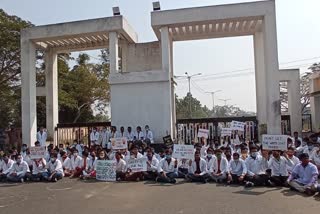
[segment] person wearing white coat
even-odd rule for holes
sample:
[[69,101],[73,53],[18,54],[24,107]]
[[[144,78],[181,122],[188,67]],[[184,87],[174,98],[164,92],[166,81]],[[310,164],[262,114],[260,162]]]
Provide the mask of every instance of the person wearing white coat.
[[99,145],[99,136],[100,138],[99,131],[98,133],[96,128],[93,128],[93,130],[90,134],[90,141],[92,146],[97,145]]
[[232,183],[236,183],[241,184],[243,183],[246,173],[247,175],[247,170],[246,165],[244,160],[240,159],[240,157],[239,153],[233,153],[233,158],[230,162],[229,164],[228,177],[227,182],[228,180],[228,184]]
[[226,179],[228,170],[228,162],[226,158],[222,156],[222,151],[219,149],[218,148],[215,152],[215,154],[216,158],[211,167],[209,171],[210,175],[210,179],[216,182],[220,183],[224,180]]
[[154,142],[153,137],[153,133],[150,129],[148,125],[146,125],[145,127],[145,131],[144,135],[145,137],[145,141],[147,144],[151,144],[149,143],[153,144]]
[[153,152],[152,152],[151,148],[147,148],[146,150],[147,164],[147,172],[143,172],[144,178],[146,180],[155,180],[157,176],[157,170],[159,162],[157,158],[155,157]]
[[5,181],[14,163],[14,161],[6,154],[4,154],[2,160],[0,162],[0,181]]
[[207,181],[208,176],[207,171],[207,165],[206,161],[202,158],[199,156],[201,156],[199,151],[196,151],[194,156],[194,160],[189,160],[189,165],[187,179],[191,181],[192,182],[201,182],[206,183]]
[[45,147],[46,147],[47,134],[43,127],[40,127],[40,131],[38,132],[37,133],[37,141],[40,142],[40,146]]
[[23,161],[22,157],[19,153],[17,156],[16,154],[16,161],[11,168],[9,174],[8,172],[7,179],[9,181],[16,182],[21,181],[19,182],[24,182],[25,177],[28,172],[30,172],[29,167],[27,163],[28,162]]
[[158,166],[157,173],[158,171],[158,176],[156,179],[157,182],[166,183],[176,183],[176,179],[174,179],[178,177],[178,163],[177,159],[173,158],[172,157],[172,150],[170,149],[166,149],[165,154],[165,158],[161,159]]

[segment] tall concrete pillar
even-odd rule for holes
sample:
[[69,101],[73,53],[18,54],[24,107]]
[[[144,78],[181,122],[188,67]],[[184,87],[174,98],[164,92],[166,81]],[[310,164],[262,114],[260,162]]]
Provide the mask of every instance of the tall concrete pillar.
[[26,144],[29,146],[33,146],[36,139],[37,126],[36,107],[36,69],[35,65],[36,61],[36,50],[34,44],[28,39],[24,38],[22,31],[21,42],[21,80],[22,78],[21,86],[22,122],[22,143]]
[[256,91],[256,101],[257,107],[256,105],[257,119],[260,127],[259,130],[259,135],[262,134],[263,130],[260,130],[262,126],[267,124],[267,104],[266,106],[267,100],[267,85],[266,78],[265,65],[264,46],[264,42],[263,33],[261,32],[256,32],[254,35],[254,49],[255,65],[255,69]]
[[119,69],[119,63],[118,59],[119,55],[118,50],[119,52],[119,41],[117,32],[110,32],[109,35],[109,42],[110,66],[110,73],[117,73]]
[[161,30],[161,43],[162,69],[163,71],[168,73],[169,79],[168,86],[164,93],[166,93],[169,100],[170,104],[167,115],[165,115],[164,119],[165,124],[168,124],[168,134],[170,134],[174,139],[175,137],[175,123],[173,114],[174,115],[175,114],[174,109],[174,87],[172,87],[172,78],[170,77],[173,77],[172,70],[172,56],[171,58],[172,50],[172,42],[169,34],[169,30],[168,27],[162,27]]
[[121,71],[124,72],[128,72],[127,69],[127,60],[128,48],[128,44],[127,42],[123,42],[121,45]]
[[292,134],[295,130],[301,134],[302,130],[302,121],[301,102],[300,83],[300,79],[299,70],[297,73],[293,73],[289,82],[288,80],[288,103],[291,125],[291,130]]
[[312,96],[310,99],[311,114],[312,124],[312,131],[315,132],[320,132],[320,101],[320,97],[319,95],[317,96]]
[[[267,104],[267,126],[268,134],[281,134],[281,106],[279,84],[278,76],[279,68],[278,56],[277,43],[277,37],[276,22],[275,7],[274,10],[269,11],[269,13],[264,16],[263,30],[264,44],[265,74],[267,93],[266,106]],[[275,4],[275,2],[272,3]]]
[[46,86],[45,84],[46,92],[46,125],[48,136],[48,140],[52,139],[55,143],[54,139],[55,127],[57,126],[58,122],[58,77],[57,64],[58,62],[57,57],[57,53],[56,53],[51,50],[50,50],[45,53],[45,59],[46,71],[45,69],[46,77]]

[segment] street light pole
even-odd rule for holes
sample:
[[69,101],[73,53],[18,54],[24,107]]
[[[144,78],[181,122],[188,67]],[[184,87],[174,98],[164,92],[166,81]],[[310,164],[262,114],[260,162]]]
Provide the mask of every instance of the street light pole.
[[218,100],[224,101],[225,105],[224,103],[225,107],[227,105],[227,101],[228,101],[232,99],[220,99]]
[[207,94],[211,94],[212,98],[213,107],[212,107],[214,111],[215,102],[214,101],[214,97],[215,93],[220,92],[222,91],[220,90],[215,90],[217,91],[210,92],[206,92]]

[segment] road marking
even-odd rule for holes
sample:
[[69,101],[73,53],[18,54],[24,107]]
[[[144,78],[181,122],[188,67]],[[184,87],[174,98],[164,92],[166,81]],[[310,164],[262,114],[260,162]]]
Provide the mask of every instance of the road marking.
[[51,189],[53,188],[46,187],[47,190],[52,191],[60,191],[71,190],[72,188],[71,187],[67,188],[55,189]]

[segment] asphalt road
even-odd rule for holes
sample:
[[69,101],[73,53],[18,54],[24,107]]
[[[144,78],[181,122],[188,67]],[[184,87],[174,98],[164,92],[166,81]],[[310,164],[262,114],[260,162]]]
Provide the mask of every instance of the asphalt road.
[[152,182],[126,183],[110,183],[64,179],[56,183],[36,183],[14,184],[0,184],[0,214],[61,214],[65,213],[72,214],[100,214],[104,213],[121,214],[127,213],[134,214],[205,214],[211,213],[224,214],[282,214],[286,213],[291,214],[298,214],[305,213],[312,214],[319,213],[320,207],[320,195],[308,197],[292,191],[286,188],[260,188],[246,189],[240,186],[228,186],[213,184],[199,184],[179,182],[175,185],[167,184],[159,184]]

